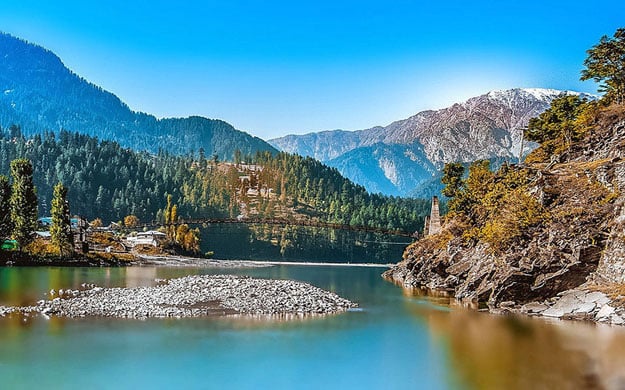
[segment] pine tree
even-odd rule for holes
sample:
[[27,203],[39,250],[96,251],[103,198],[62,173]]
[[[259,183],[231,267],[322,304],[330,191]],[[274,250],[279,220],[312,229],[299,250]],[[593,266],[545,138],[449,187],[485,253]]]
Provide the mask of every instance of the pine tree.
[[461,212],[464,205],[462,200],[465,188],[465,181],[463,178],[465,170],[464,166],[460,163],[447,163],[444,167],[441,181],[445,186],[442,191],[442,194],[450,199],[448,205],[451,212]]
[[603,36],[598,44],[587,51],[588,56],[584,62],[585,69],[582,72],[581,80],[587,80],[592,79],[597,82],[601,82],[600,91],[605,92],[607,98],[614,101],[618,104],[625,104],[625,28],[618,28],[612,37]]
[[73,241],[73,234],[71,230],[71,226],[69,205],[67,199],[67,188],[62,183],[58,183],[54,188],[53,193],[53,197],[51,205],[51,215],[52,221],[50,231],[52,244],[58,249],[61,256],[66,256],[72,254],[74,246]]
[[5,176],[0,175],[0,240],[8,237],[12,234],[13,227],[11,219],[10,207],[10,203],[11,187],[8,178]]
[[36,230],[37,224],[37,206],[38,206],[35,186],[33,183],[33,170],[31,162],[27,159],[16,159],[11,162],[10,169],[13,182],[10,200],[11,218],[13,225],[13,238],[18,241],[21,249],[32,241],[32,233]]

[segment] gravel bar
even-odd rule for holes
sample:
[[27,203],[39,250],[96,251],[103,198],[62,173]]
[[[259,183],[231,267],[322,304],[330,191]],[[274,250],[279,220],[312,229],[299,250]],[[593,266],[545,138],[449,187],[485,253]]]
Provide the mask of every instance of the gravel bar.
[[241,276],[221,275],[195,275],[163,281],[160,285],[152,287],[120,288],[108,288],[94,287],[85,291],[71,290],[63,292],[65,297],[39,301],[36,306],[22,307],[0,307],[0,315],[16,312],[38,312],[48,316],[75,317],[103,317],[134,318],[199,317],[215,315],[247,314],[251,315],[312,314],[326,314],[342,312],[358,305],[335,294],[302,282],[286,280],[259,279]]

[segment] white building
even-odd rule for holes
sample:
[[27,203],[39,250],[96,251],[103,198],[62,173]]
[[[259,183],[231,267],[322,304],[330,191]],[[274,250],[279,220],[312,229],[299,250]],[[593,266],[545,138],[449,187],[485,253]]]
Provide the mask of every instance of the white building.
[[130,236],[126,238],[126,240],[130,246],[145,245],[150,245],[156,247],[166,240],[166,234],[158,231],[147,231],[145,232],[139,232],[134,236]]

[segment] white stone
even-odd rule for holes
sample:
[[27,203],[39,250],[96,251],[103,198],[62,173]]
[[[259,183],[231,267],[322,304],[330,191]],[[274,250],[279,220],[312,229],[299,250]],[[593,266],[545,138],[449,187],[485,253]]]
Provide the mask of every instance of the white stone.
[[561,317],[566,314],[572,314],[582,303],[577,297],[575,292],[566,294],[559,300],[550,308],[544,311],[542,315],[550,317]]
[[596,292],[591,292],[586,294],[583,298],[581,298],[583,302],[591,302],[598,303],[599,300],[603,301],[605,298],[608,301],[604,302],[598,304],[603,305],[609,302],[609,298],[603,293],[594,291]]
[[580,303],[576,310],[573,312],[578,313],[589,313],[593,311],[597,305],[593,302],[583,302],[581,303]]
[[596,315],[596,317],[597,319],[606,318],[610,316],[615,313],[615,309],[609,305],[607,305],[607,304],[603,306]]
[[621,325],[625,323],[625,320],[620,316],[616,314],[613,314],[610,318],[611,323],[615,325]]
[[547,305],[536,302],[532,302],[527,304],[522,307],[522,310],[529,313],[539,313],[544,311],[548,309],[549,308]]
[[555,307],[552,307],[542,312],[542,316],[550,317],[554,317],[558,318],[562,317],[565,313],[564,311],[560,309]]

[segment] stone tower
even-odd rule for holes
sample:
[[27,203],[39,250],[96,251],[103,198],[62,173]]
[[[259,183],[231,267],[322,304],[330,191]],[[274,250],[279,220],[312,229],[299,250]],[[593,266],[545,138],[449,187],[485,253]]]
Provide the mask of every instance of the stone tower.
[[429,223],[427,231],[427,235],[431,235],[438,234],[441,230],[441,222],[438,197],[433,195],[432,199],[431,212],[429,219]]

